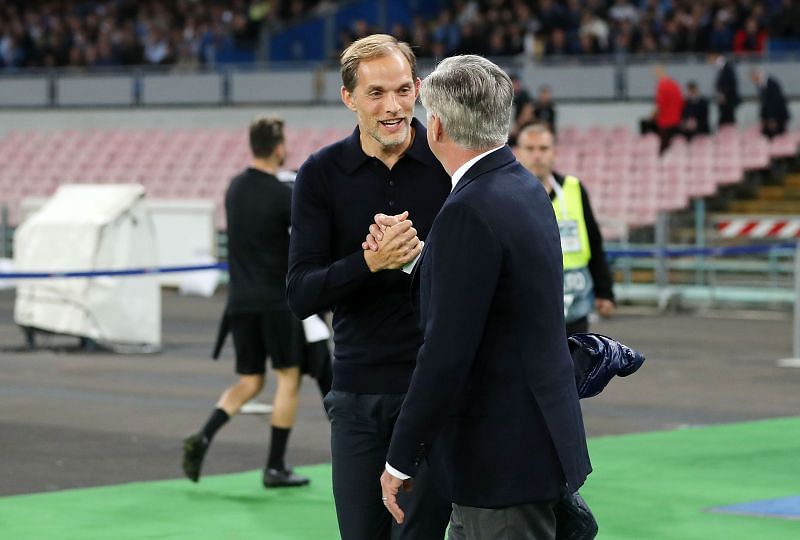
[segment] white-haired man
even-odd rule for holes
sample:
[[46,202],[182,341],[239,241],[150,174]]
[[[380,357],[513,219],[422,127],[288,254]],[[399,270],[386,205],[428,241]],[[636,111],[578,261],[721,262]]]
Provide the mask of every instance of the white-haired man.
[[577,491],[591,470],[571,359],[564,331],[562,256],[557,223],[546,190],[516,159],[506,143],[514,94],[510,79],[496,64],[476,55],[446,58],[421,84],[420,96],[428,114],[428,140],[431,150],[451,177],[453,188],[432,227],[414,273],[411,289],[416,296],[424,338],[406,398],[394,429],[381,485],[386,507],[400,523],[405,515],[395,498],[404,482],[409,482],[425,459],[436,482],[453,504],[449,535],[451,539],[513,538],[517,540],[555,539],[556,517],[553,509],[564,490]]

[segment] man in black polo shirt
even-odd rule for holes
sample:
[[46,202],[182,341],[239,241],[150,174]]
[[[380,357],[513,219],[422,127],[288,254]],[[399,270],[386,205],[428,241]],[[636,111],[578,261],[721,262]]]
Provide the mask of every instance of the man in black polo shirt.
[[[333,307],[335,352],[332,390],[324,399],[332,424],[333,489],[341,536],[344,540],[407,539],[443,539],[450,512],[450,504],[427,486],[424,470],[405,500],[408,518],[402,526],[393,524],[383,505],[377,480],[383,470],[391,434],[408,386],[422,338],[410,301],[410,276],[400,269],[415,259],[436,215],[451,189],[450,178],[428,148],[425,128],[413,116],[419,86],[415,58],[409,46],[388,35],[372,35],[353,43],[341,55],[342,100],[357,116],[358,125],[351,136],[313,154],[301,167],[294,186],[287,290],[290,307],[299,318]],[[362,244],[377,213],[400,215],[406,220],[385,230],[378,251],[362,250]]]
[[270,450],[263,476],[264,487],[298,486],[308,484],[308,478],[295,474],[287,467],[284,459],[287,443],[298,405],[302,362],[306,350],[305,337],[301,322],[292,315],[286,303],[285,280],[287,269],[291,200],[291,189],[275,177],[286,156],[282,119],[265,117],[256,119],[250,126],[250,145],[254,157],[251,166],[232,180],[227,192],[225,202],[228,235],[229,291],[225,317],[233,337],[239,381],[225,390],[201,431],[185,439],[183,446],[183,469],[189,480],[198,481],[204,456],[214,435],[248,401],[262,390],[265,377],[266,357],[270,355],[277,377],[277,387],[274,399]]

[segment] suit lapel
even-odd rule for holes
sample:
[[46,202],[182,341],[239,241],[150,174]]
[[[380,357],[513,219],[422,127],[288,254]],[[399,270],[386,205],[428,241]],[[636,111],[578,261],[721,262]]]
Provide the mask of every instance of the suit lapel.
[[[454,188],[445,203],[445,206],[451,198],[476,178],[486,173],[507,165],[513,162],[515,158],[510,148],[507,145],[486,156],[470,167]],[[419,318],[421,311],[420,285],[421,269],[425,261],[424,259],[430,248],[430,243],[427,241],[414,268],[412,273],[411,290],[411,299],[413,308]],[[436,221],[434,220],[433,227],[427,238],[431,238],[433,230],[436,226]]]
[[428,249],[428,244],[427,241],[412,271],[411,290],[410,290],[412,306],[419,320],[420,308],[420,269]]

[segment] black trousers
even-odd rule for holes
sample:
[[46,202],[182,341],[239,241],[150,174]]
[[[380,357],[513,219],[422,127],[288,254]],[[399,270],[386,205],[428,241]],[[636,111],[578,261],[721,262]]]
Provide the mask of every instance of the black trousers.
[[384,469],[392,431],[404,398],[404,394],[376,395],[364,395],[332,390],[324,399],[325,408],[331,421],[331,441],[333,480],[333,491],[340,533],[343,540],[440,540],[444,538],[451,510],[451,504],[441,497],[431,484],[426,465],[423,464],[413,482],[413,491],[406,493],[401,490],[397,500],[405,513],[404,525],[397,525],[383,505],[379,479]]
[[736,124],[735,115],[736,107],[728,105],[719,105],[719,112],[718,125],[722,126],[723,125],[732,124]]

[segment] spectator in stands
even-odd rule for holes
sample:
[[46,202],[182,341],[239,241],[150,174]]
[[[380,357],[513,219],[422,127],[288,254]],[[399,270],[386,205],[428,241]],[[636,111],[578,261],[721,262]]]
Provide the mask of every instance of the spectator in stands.
[[561,4],[552,0],[539,0],[538,5],[538,18],[541,32],[545,34],[550,34],[556,29],[566,29],[567,25],[567,13]]
[[[644,53],[762,51],[768,34],[783,39],[800,38],[800,4],[794,0],[773,1],[768,4],[746,0],[679,2],[668,0],[542,0],[534,3],[517,0],[496,0],[489,2],[453,0],[444,3],[435,20],[427,20],[416,12],[410,31],[419,56],[439,56],[457,53],[504,54],[590,54],[607,51],[622,56],[635,52]],[[286,22],[325,14],[336,9],[336,1],[286,0],[277,3],[263,0],[220,0],[213,2],[188,2],[184,0],[65,2],[39,7],[41,3],[0,0],[0,13],[5,14],[0,25],[0,67],[64,66],[73,61],[93,65],[94,53],[85,49],[97,45],[102,36],[111,40],[114,48],[132,38],[123,36],[129,26],[135,26],[134,41],[142,48],[148,38],[147,27],[156,26],[165,34],[170,55],[161,55],[162,43],[153,49],[158,63],[171,62],[193,65],[186,52],[195,51],[199,62],[210,63],[235,57],[253,58],[263,25],[273,33],[283,31]],[[373,31],[363,20],[341,38],[343,46]],[[132,54],[123,59],[114,56],[115,64],[129,65],[145,61],[142,55]],[[185,40],[201,42],[203,46],[186,45]],[[495,42],[491,50],[487,50],[491,38]]]
[[586,35],[590,36],[600,52],[604,52],[608,50],[609,44],[610,29],[606,21],[598,16],[591,9],[584,9],[581,19],[581,24],[579,28],[579,34],[582,36]]
[[699,134],[710,134],[709,113],[709,102],[707,98],[701,95],[697,83],[692,80],[686,84],[687,94],[682,116],[682,133],[689,139]]
[[[527,90],[524,86],[518,74],[512,72],[510,76],[513,86],[514,92],[513,109],[515,122],[519,122],[523,113],[532,114],[532,110],[529,106],[533,106],[533,100]],[[526,108],[529,108],[528,112],[526,112]]]
[[663,152],[670,144],[672,137],[680,132],[684,101],[680,87],[673,79],[669,77],[661,64],[656,66],[652,69],[657,82],[655,94],[655,106],[651,118],[641,121],[642,133],[653,131],[657,132],[661,140],[660,151]]
[[790,118],[790,114],[786,99],[781,86],[777,79],[771,75],[767,76],[762,69],[756,68],[751,71],[751,78],[758,90],[760,109],[761,133],[770,138],[786,132],[786,127]]
[[593,213],[588,194],[578,179],[570,175],[563,175],[554,171],[556,152],[555,135],[547,122],[537,122],[521,128],[514,151],[520,163],[539,179],[550,196],[560,229],[564,271],[564,304],[567,335],[589,331],[588,315],[595,309],[602,316],[611,316],[615,308],[612,276],[606,260],[601,234]]
[[476,22],[468,22],[461,27],[461,37],[457,48],[454,54],[482,54],[484,51],[484,37],[480,34]]
[[609,8],[608,13],[609,18],[615,23],[618,23],[622,21],[627,21],[634,24],[638,22],[639,18],[639,13],[637,8],[632,4],[626,0],[614,0],[613,6]]
[[[260,393],[264,385],[267,356],[271,358],[272,365],[277,377],[277,389],[275,394],[269,455],[263,473],[263,486],[268,487],[289,487],[309,484],[309,479],[293,472],[285,462],[286,448],[297,410],[301,378],[301,369],[306,363],[306,354],[321,354],[316,347],[307,346],[302,323],[289,311],[286,301],[285,276],[287,272],[290,221],[291,189],[277,179],[276,175],[286,156],[283,121],[277,118],[257,118],[250,126],[250,145],[253,156],[252,165],[232,180],[226,194],[225,205],[227,221],[229,273],[229,296],[214,355],[216,357],[229,329],[233,336],[238,381],[224,391],[207,421],[200,431],[183,440],[183,471],[192,482],[198,482],[204,458],[214,436],[243,405]],[[319,380],[321,391],[326,394],[331,383]],[[327,343],[316,344],[326,349]],[[321,353],[327,357],[327,349]]]
[[772,13],[770,17],[770,35],[782,38],[786,38],[797,37],[800,26],[800,3],[795,0],[783,0],[779,8]]
[[764,51],[767,37],[766,32],[759,28],[758,20],[752,16],[747,19],[744,27],[736,31],[733,42],[733,51],[738,54],[747,53],[760,53]]
[[559,56],[570,55],[578,52],[567,39],[567,35],[563,29],[559,28],[555,28],[550,34],[549,38],[545,47],[545,56]]
[[624,57],[628,54],[634,52],[636,48],[634,30],[632,24],[627,20],[622,20],[617,26],[613,34],[613,43],[612,50],[617,56]]
[[[224,53],[239,48],[253,51],[257,45],[262,20],[279,18],[282,10],[265,8],[261,0],[221,0],[213,2],[187,2],[183,0],[169,0],[74,2],[16,2],[0,0],[0,67],[76,66],[160,64],[177,62],[191,63],[182,50],[184,40],[194,41],[209,38],[201,34],[201,27],[214,34],[214,48],[189,47],[196,55],[196,60],[213,62]],[[302,14],[307,15],[313,2],[301,2]]]
[[173,51],[165,33],[159,28],[153,25],[150,28],[145,39],[144,46],[144,59],[149,64],[163,64],[174,63]]
[[722,12],[718,12],[714,20],[711,32],[709,38],[709,50],[722,52],[725,51],[730,51],[732,47],[733,37],[729,23],[726,18],[722,15]]
[[675,14],[674,17],[678,25],[678,35],[674,43],[673,51],[679,52],[692,53],[690,52],[705,50],[707,41],[707,36],[702,26],[702,14],[696,10],[692,11],[685,9]]
[[738,78],[732,63],[721,54],[715,52],[709,55],[709,61],[715,65],[717,69],[717,74],[715,82],[715,98],[718,108],[719,113],[718,124],[720,126],[736,123],[735,117],[736,109],[740,103],[740,97],[738,87]]

